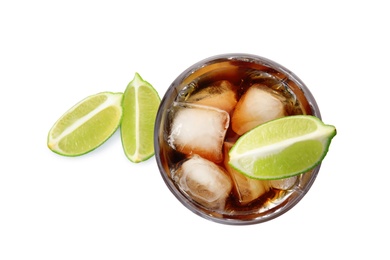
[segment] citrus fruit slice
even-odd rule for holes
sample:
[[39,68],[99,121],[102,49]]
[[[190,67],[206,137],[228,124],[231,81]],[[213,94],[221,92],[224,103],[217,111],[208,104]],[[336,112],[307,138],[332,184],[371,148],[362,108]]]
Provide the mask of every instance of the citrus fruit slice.
[[294,176],[308,171],[313,168],[321,162],[327,153],[331,140],[336,134],[336,130],[334,126],[326,125],[317,117],[306,115],[299,115],[297,116],[289,116],[278,119],[262,124],[251,130],[239,138],[229,152],[230,159],[229,164],[238,171],[252,178],[259,179],[279,179]]
[[154,155],[154,125],[157,112],[160,102],[160,98],[157,92],[150,83],[142,79],[138,73],[136,73],[133,80],[128,85],[124,93],[122,104],[123,110],[123,117],[121,125],[121,136],[122,144],[125,154],[130,161],[135,162],[145,161]]
[[95,149],[106,141],[116,130],[119,126],[122,115],[122,109],[121,104],[123,93],[102,92],[88,97],[84,99],[69,109],[66,113],[62,115],[49,131],[47,145],[52,151],[59,154],[67,156],[78,156],[89,152]]

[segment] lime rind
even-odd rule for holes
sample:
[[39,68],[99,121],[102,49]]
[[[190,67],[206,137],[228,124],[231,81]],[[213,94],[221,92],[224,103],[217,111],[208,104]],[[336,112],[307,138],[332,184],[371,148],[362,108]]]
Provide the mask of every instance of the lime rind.
[[[102,92],[87,97],[74,105],[60,117],[49,131],[47,141],[47,145],[50,150],[60,155],[72,157],[79,156],[93,151],[107,141],[116,131],[119,127],[122,117],[122,108],[121,104],[123,93],[119,92]],[[111,122],[108,126],[106,120],[100,120],[99,124],[106,127],[105,132],[99,136],[96,134],[99,130],[89,127],[85,127],[85,130],[81,130],[88,122],[94,119],[99,121],[98,118],[103,113],[108,113]],[[91,138],[90,142],[84,142],[83,137],[83,132],[86,133],[86,138]],[[100,128],[104,130],[104,127]]]
[[[234,169],[251,178],[264,180],[281,179],[301,174],[310,171],[321,163],[328,151],[332,139],[336,134],[336,130],[334,126],[326,125],[317,117],[304,115],[286,117],[274,120],[261,125],[243,135],[239,139],[229,152],[230,159],[229,164]],[[308,130],[297,129],[301,134],[295,137],[290,136],[283,141],[280,136],[274,134],[274,141],[271,137],[263,143],[262,139],[267,137],[270,129],[277,131],[276,127],[283,132],[291,132],[289,128],[294,127],[294,123],[298,120],[307,124],[303,124],[304,126],[314,123],[316,127],[312,127]],[[280,129],[281,125],[285,125],[285,129]]]

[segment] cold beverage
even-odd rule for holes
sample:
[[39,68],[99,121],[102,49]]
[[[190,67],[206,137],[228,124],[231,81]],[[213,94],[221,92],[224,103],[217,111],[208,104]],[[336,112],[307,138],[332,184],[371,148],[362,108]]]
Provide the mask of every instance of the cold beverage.
[[258,125],[284,116],[308,114],[320,117],[319,111],[314,99],[307,88],[296,76],[280,65],[258,56],[238,54],[230,54],[209,58],[194,65],[181,74],[172,84],[165,95],[160,106],[156,121],[155,132],[155,145],[156,159],[163,178],[174,195],[188,208],[200,216],[222,223],[233,224],[247,224],[264,222],[282,214],[296,204],[308,191],[318,172],[319,166],[311,171],[297,176],[279,180],[260,180],[252,179],[233,169],[229,164],[229,151],[238,138]]

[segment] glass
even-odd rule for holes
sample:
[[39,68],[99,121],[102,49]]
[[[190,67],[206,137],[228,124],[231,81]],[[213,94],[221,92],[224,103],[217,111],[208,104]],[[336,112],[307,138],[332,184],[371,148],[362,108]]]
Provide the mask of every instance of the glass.
[[[219,223],[236,225],[253,224],[268,221],[287,212],[303,198],[312,185],[320,169],[320,165],[308,172],[295,177],[279,181],[261,181],[249,179],[240,174],[234,173],[225,163],[228,150],[241,134],[240,130],[245,123],[234,118],[240,99],[250,99],[254,94],[246,94],[251,87],[268,100],[251,103],[250,109],[257,110],[264,102],[268,104],[275,103],[277,108],[282,103],[282,112],[269,111],[277,117],[298,114],[309,114],[321,118],[319,109],[314,98],[309,90],[299,78],[287,69],[275,62],[259,56],[247,54],[224,54],[205,59],[192,65],[175,79],[163,97],[156,117],[154,139],[156,160],[163,179],[170,190],[179,201],[190,210],[202,217]],[[200,143],[215,144],[218,150],[204,153]],[[217,100],[217,107],[209,108],[209,100]],[[218,129],[209,136],[210,129]],[[222,138],[217,137],[218,130]],[[190,139],[195,141],[188,143]]]

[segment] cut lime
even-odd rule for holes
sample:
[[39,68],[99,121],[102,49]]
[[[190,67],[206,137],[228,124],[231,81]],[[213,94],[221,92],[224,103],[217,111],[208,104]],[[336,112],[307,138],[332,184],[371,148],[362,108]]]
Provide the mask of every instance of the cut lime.
[[57,121],[50,130],[48,136],[48,146],[52,151],[65,156],[78,156],[90,152],[105,142],[116,130],[119,126],[122,115],[122,109],[121,104],[123,93],[102,92],[88,97],[78,103],[71,108],[63,115]]
[[150,83],[142,79],[138,73],[136,73],[134,78],[128,85],[124,93],[122,104],[123,110],[123,117],[121,125],[121,138],[124,151],[127,158],[133,162],[139,162],[144,161],[154,155],[154,125],[155,119],[160,102],[160,98],[157,92]]
[[336,134],[336,130],[334,126],[326,125],[317,117],[305,115],[284,117],[265,123],[251,130],[239,138],[235,144],[229,152],[230,159],[229,164],[238,171],[252,178],[259,179],[279,179],[294,176],[308,171],[313,168],[321,162],[327,153],[331,140]]

